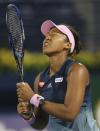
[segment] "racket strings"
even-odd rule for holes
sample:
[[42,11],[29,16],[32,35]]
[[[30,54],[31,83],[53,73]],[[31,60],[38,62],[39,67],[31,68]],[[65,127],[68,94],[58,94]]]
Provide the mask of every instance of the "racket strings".
[[12,41],[15,51],[16,54],[14,54],[20,57],[23,57],[23,33],[20,20],[19,19],[16,12],[14,11],[16,10],[8,10],[7,17],[7,23],[8,29],[10,33],[12,38],[11,37]]

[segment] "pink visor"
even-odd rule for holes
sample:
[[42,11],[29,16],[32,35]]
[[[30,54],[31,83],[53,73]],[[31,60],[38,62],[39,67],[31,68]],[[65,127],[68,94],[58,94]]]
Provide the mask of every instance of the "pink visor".
[[72,44],[71,47],[71,51],[70,52],[72,53],[74,49],[75,45],[75,41],[74,37],[72,33],[69,29],[67,29],[69,28],[64,25],[57,25],[50,20],[47,20],[43,22],[41,26],[41,31],[45,37],[46,35],[50,30],[52,27],[56,27],[58,29],[63,33],[66,35],[67,35],[68,38],[70,43]]

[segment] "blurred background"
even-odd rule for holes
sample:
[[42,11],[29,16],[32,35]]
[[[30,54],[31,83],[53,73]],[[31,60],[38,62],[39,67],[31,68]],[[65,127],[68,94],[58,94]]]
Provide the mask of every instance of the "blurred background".
[[80,61],[86,65],[90,73],[92,90],[92,98],[93,108],[95,108],[95,104],[98,100],[100,97],[100,35],[100,0],[27,0],[0,0],[0,131],[34,131],[28,125],[28,124],[23,121],[18,115],[16,109],[17,102],[16,91],[16,83],[19,81],[17,72],[16,71],[16,67],[15,62],[8,44],[8,40],[6,24],[6,9],[7,5],[11,3],[17,5],[21,12],[25,30],[26,39],[24,43],[25,52],[24,63],[24,80],[28,82],[31,86],[33,82],[36,75],[43,69],[44,69],[48,62],[48,58],[47,57],[42,55],[42,42],[44,38],[40,31],[40,27],[43,21],[47,19],[51,19],[52,20],[58,24],[63,23],[70,25],[71,25],[78,31],[80,35],[80,39],[82,43],[83,49],[80,54],[75,58]]

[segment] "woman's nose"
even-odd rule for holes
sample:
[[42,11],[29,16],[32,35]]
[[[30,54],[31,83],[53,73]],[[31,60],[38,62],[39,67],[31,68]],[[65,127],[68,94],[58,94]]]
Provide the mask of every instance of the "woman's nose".
[[46,40],[50,40],[51,38],[50,34],[49,36],[48,34],[46,37]]

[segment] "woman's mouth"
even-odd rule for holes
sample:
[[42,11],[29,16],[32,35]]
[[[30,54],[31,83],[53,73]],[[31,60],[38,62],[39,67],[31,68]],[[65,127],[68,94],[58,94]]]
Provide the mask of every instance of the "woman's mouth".
[[43,47],[47,47],[48,46],[48,42],[45,42],[43,45]]

